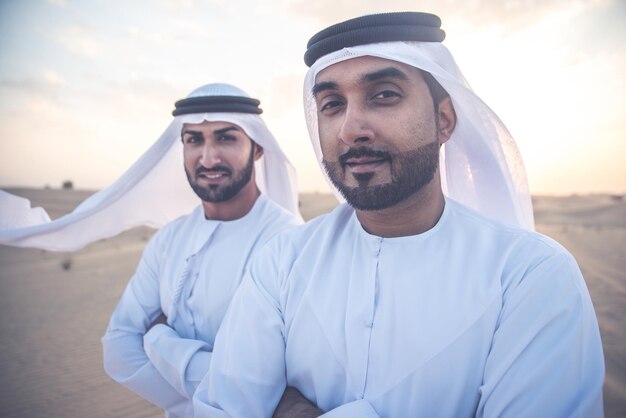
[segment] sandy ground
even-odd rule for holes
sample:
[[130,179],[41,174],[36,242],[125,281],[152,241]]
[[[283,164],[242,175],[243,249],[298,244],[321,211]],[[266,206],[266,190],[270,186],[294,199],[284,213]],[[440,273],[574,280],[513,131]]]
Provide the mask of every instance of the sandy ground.
[[[106,327],[108,319],[139,259],[143,248],[153,231],[148,228],[136,228],[114,238],[97,242],[78,252],[62,253],[0,246],[0,383],[0,417],[161,417],[161,411],[109,379],[102,369],[100,338]],[[599,320],[606,358],[605,409],[606,417],[626,417],[626,201],[618,197],[599,195],[595,196],[549,197],[534,197],[537,229],[559,241],[572,252],[579,262],[592,296]],[[90,193],[77,191],[13,189],[8,191],[30,198],[34,206],[43,206],[54,219],[71,210]],[[332,196],[320,194],[301,195],[301,211],[306,219],[327,211],[337,203]]]
[[606,372],[604,392],[605,417],[626,417],[626,197],[598,195],[596,196],[577,196],[557,198],[551,197],[534,197],[534,206],[537,230],[555,239],[568,249],[576,258],[584,276],[591,295],[599,322],[605,356]]

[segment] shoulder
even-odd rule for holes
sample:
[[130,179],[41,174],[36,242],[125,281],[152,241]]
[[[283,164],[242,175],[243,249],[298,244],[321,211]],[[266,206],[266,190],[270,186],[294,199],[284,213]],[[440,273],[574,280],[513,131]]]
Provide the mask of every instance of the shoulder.
[[484,216],[474,210],[451,199],[446,199],[446,203],[449,207],[451,222],[455,230],[459,230],[475,236],[479,238],[483,237],[497,243],[502,244],[507,243],[507,247],[511,246],[518,249],[527,249],[539,254],[543,254],[547,256],[556,255],[564,255],[571,256],[567,250],[560,244],[551,238],[535,231],[524,229],[515,225],[507,224]]
[[469,208],[448,198],[446,202],[449,207],[449,216],[452,229],[450,233],[467,241],[468,252],[473,253],[484,252],[480,255],[485,258],[485,262],[502,265],[503,273],[503,288],[519,285],[530,273],[549,272],[561,272],[554,277],[546,278],[555,282],[561,280],[569,281],[579,287],[581,276],[576,261],[569,251],[552,238],[537,232],[525,229],[488,218]]
[[248,234],[255,235],[255,241],[258,244],[264,244],[277,235],[289,230],[302,224],[301,218],[285,209],[267,197],[261,195],[255,205],[251,213],[245,217],[248,219],[241,223],[239,227],[246,229]]
[[185,235],[195,229],[197,224],[203,219],[203,210],[201,205],[197,205],[193,211],[185,215],[183,215],[171,221],[155,232],[149,244],[155,245],[156,244],[161,245],[170,242],[180,235]]
[[259,206],[258,215],[262,220],[262,221],[282,230],[283,229],[289,229],[292,227],[299,225],[303,223],[302,219],[297,215],[292,213],[264,195],[260,195],[258,204]]

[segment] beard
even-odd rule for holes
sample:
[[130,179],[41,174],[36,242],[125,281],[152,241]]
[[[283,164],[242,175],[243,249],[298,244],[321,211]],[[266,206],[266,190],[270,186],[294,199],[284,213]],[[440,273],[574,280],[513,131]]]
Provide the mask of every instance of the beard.
[[[222,165],[218,165],[208,169],[204,167],[199,167],[195,170],[195,174],[194,178],[185,167],[185,172],[190,185],[193,190],[200,199],[207,202],[216,203],[228,201],[237,195],[251,180],[254,164],[254,156],[255,146],[253,143],[248,160],[244,168],[234,173],[232,169]],[[216,185],[200,186],[196,180],[199,175],[203,173],[209,173],[212,172],[224,172],[231,176],[231,182],[225,185]]]
[[[399,203],[418,192],[433,179],[439,165],[439,147],[438,140],[410,151],[394,154],[384,151],[379,151],[366,148],[351,149],[340,157],[338,162],[330,162],[324,159],[322,163],[332,183],[339,191],[346,200],[348,204],[356,209],[367,211],[386,209]],[[391,165],[391,182],[383,184],[368,185],[374,173],[366,173],[352,174],[358,183],[357,187],[349,187],[342,181],[346,160],[353,157],[373,157],[387,160]]]

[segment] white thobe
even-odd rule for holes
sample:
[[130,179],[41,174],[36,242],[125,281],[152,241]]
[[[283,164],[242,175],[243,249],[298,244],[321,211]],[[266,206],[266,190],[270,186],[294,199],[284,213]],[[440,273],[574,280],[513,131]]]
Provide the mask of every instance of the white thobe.
[[350,207],[343,205],[327,215],[275,238],[254,258],[218,333],[211,369],[194,396],[196,416],[270,417],[287,385],[294,387],[331,417],[591,417],[602,416],[603,355],[597,322],[585,282],[573,257],[557,243],[543,235],[493,222],[448,198],[437,226],[419,235],[386,239],[366,233]]
[[[166,410],[168,416],[193,416],[191,398],[196,387],[209,368],[215,336],[234,292],[239,285],[250,257],[272,236],[300,222],[292,215],[261,194],[252,208],[244,217],[231,221],[217,221],[205,219],[203,208],[199,206],[189,215],[175,220],[158,231],[146,247],[136,271],[112,315],[109,325],[102,339],[105,369],[111,377],[153,403]],[[147,328],[163,312],[167,317],[167,325],[161,324]]]

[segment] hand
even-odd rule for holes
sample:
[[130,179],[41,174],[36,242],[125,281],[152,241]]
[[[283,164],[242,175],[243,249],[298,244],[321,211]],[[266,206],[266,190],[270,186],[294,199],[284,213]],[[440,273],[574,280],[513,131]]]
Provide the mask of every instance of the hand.
[[147,330],[147,331],[151,329],[153,327],[158,324],[163,324],[167,325],[167,318],[164,313],[161,313],[149,326]]
[[324,413],[302,395],[298,390],[292,387],[287,387],[273,415],[273,418],[309,418],[318,417]]

